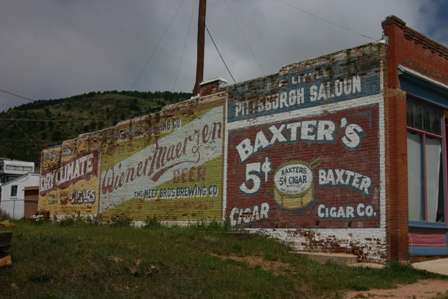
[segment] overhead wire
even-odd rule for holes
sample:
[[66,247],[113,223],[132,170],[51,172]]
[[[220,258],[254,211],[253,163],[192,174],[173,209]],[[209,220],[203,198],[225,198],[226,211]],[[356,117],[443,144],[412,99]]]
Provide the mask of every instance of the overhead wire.
[[168,22],[165,28],[161,33],[157,42],[155,43],[149,56],[147,56],[143,65],[140,71],[132,82],[131,85],[132,88],[135,88],[137,83],[142,79],[142,77],[146,71],[147,67],[151,65],[155,56],[159,49],[161,44],[173,25],[173,20],[176,20],[181,7],[185,2],[185,0],[180,0],[178,4],[172,17],[171,18],[167,18]]
[[68,122],[66,123],[73,122],[77,122],[96,121],[104,121],[108,118],[102,119],[87,118],[81,119],[43,119],[23,118],[1,118],[0,116],[0,121],[8,121],[27,122]]
[[289,1],[285,0],[275,0],[276,3],[283,3],[288,6],[301,12],[303,12],[302,13],[320,20],[321,21],[328,24],[329,25],[334,26],[340,29],[345,31],[354,33],[366,39],[368,39],[372,41],[376,41],[377,39],[373,37],[353,29],[350,27],[333,21],[323,17],[311,11],[304,9],[303,8],[290,3]]
[[[34,138],[27,137],[25,138],[26,140],[21,139],[5,138],[0,137],[0,141],[2,142],[7,141],[13,141],[18,143],[29,144],[33,144],[33,142],[47,143],[50,141],[48,140],[44,140],[41,138],[40,137]],[[51,143],[61,143],[65,140],[56,141],[52,141],[51,139]]]
[[[184,0],[180,0],[172,17],[168,18],[168,22],[165,28],[161,33],[158,40],[147,57],[140,71],[130,86],[136,87],[135,86],[142,78],[148,66],[152,64],[154,58],[167,34],[171,29],[182,6],[185,2]],[[313,12],[298,6],[286,0],[276,1],[276,2],[281,3],[300,12],[339,29],[356,34],[366,39],[377,41],[373,37],[358,31],[349,26],[341,24],[323,17]],[[29,122],[74,122],[97,121],[104,121],[108,119],[95,119],[91,118],[75,119],[42,119],[20,118],[0,118],[0,121]],[[220,58],[232,80],[236,83],[237,81],[223,55],[209,26],[206,23],[206,30]],[[235,22],[240,28],[243,34],[243,37],[248,46],[248,49],[258,68],[262,71],[262,68],[257,60],[253,49],[245,36],[245,28],[240,24],[238,19],[234,15]],[[33,102],[36,100],[31,98],[10,90],[4,88],[0,88],[0,92],[29,102]],[[29,142],[4,138],[0,138],[1,141],[14,141],[14,145],[25,144],[29,146],[37,146],[37,144],[30,144]],[[186,40],[190,33],[192,26],[189,26],[188,31],[184,39],[184,50],[185,48]],[[181,67],[184,61],[185,51],[182,51],[180,62]],[[180,74],[178,72],[174,81],[174,85],[176,85]],[[42,140],[28,138],[26,138],[35,142],[42,142]],[[227,2],[227,0],[224,0],[225,4],[228,10],[231,11]],[[194,6],[193,11],[192,16],[194,13]]]
[[180,70],[176,72],[175,79],[173,82],[173,85],[171,89],[172,90],[176,87],[178,79],[182,75],[183,71],[183,64],[186,51],[188,37],[190,36],[194,22],[194,14],[196,6],[192,5],[192,9],[190,17],[190,22],[187,28],[187,31],[184,37],[183,46],[180,56],[179,69]]
[[[175,20],[181,8],[185,2],[185,0],[180,0],[171,19],[169,21],[159,37],[158,41],[154,46],[150,54],[145,61],[141,70],[132,84],[133,87],[140,81],[147,67],[152,64],[153,58],[158,51],[164,39],[174,24],[172,20]],[[281,0],[276,3],[282,3],[287,6],[299,11],[302,13],[343,30],[355,33],[364,38],[371,40],[376,40],[376,39],[366,34],[357,31],[348,26],[329,20],[313,12],[293,4],[287,0]],[[36,122],[67,122],[102,121],[107,119],[92,119],[88,118],[80,119],[41,119],[19,118],[0,118],[0,121]],[[217,52],[220,59],[224,65],[231,79],[236,83],[237,81],[224,57],[208,24],[206,24],[206,30]],[[22,99],[29,102],[33,102],[36,100],[31,98],[10,90],[4,88],[0,88],[0,92],[6,94]],[[244,37],[251,55],[260,70],[262,69],[255,56],[253,49],[250,45],[245,36]],[[184,39],[184,47],[189,34],[192,26],[189,26],[188,32]],[[234,16],[236,24],[244,31],[244,27],[238,22],[238,19]],[[180,65],[182,65],[186,51],[182,51]],[[177,84],[177,81],[180,74],[177,71],[176,75],[175,84]],[[223,1],[230,12],[227,0]],[[194,5],[192,14],[194,14]],[[193,20],[193,16],[189,19]]]
[[205,27],[208,34],[218,54],[226,69],[232,79],[234,83],[237,83],[237,81],[231,71],[230,68],[226,62],[218,46],[208,25],[206,23]]
[[25,96],[22,95],[16,92],[11,91],[3,88],[0,88],[0,92],[6,94],[25,100],[30,102],[34,102],[35,100],[29,97]]
[[251,55],[253,60],[260,72],[261,73],[263,73],[263,69],[260,64],[258,59],[256,58],[255,53],[252,47],[250,42],[248,41],[246,28],[239,22],[239,18],[236,17],[236,15],[232,14],[232,11],[228,2],[228,0],[224,0],[224,3],[230,15],[231,14],[233,15],[232,16],[235,22],[234,22],[237,27],[238,31],[242,33],[241,35],[246,44],[250,54]]

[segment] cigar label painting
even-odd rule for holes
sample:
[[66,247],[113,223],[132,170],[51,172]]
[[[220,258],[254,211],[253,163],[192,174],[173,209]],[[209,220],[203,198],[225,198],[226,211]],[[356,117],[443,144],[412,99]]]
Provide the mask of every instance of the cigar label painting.
[[233,225],[240,225],[252,227],[342,227],[379,227],[379,169],[378,104],[319,115],[315,117],[307,117],[230,130],[228,154],[227,220]]
[[285,164],[278,169],[274,176],[275,189],[274,190],[274,198],[277,204],[287,209],[302,208],[308,205],[313,200],[313,177],[312,166],[306,164],[300,161],[293,161]]

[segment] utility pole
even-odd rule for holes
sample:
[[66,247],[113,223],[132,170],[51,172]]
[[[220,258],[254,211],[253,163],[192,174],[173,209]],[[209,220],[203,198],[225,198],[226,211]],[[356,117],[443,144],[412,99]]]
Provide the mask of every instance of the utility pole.
[[193,95],[197,95],[199,92],[200,83],[203,81],[204,67],[205,38],[206,4],[206,0],[199,0],[198,28],[197,43],[197,59],[196,74],[196,78],[194,87],[193,91]]

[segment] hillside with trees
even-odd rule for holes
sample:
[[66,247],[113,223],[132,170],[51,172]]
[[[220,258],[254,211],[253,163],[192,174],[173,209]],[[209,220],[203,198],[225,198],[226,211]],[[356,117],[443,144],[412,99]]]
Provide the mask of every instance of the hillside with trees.
[[38,162],[41,150],[48,146],[59,144],[64,140],[75,137],[82,133],[93,131],[112,126],[120,121],[134,117],[159,111],[164,105],[171,104],[189,98],[190,93],[167,92],[109,91],[103,92],[92,92],[67,98],[52,100],[40,100],[12,108],[6,111],[0,112],[0,157]]

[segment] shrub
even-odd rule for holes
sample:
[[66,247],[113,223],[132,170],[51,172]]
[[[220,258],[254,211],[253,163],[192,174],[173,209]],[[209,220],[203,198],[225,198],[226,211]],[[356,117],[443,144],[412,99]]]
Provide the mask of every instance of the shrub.
[[228,222],[227,221],[223,222],[219,222],[214,220],[212,221],[202,221],[195,224],[194,227],[195,227],[202,230],[213,231],[229,231],[231,228]]
[[10,218],[8,214],[2,210],[0,208],[0,221],[3,220],[9,220]]
[[155,217],[147,217],[145,221],[144,228],[149,228],[160,227],[161,225],[161,224],[160,220]]
[[64,218],[58,221],[58,224],[62,226],[69,226],[73,225],[78,221],[75,218],[71,217],[64,217]]
[[120,215],[116,215],[111,218],[111,225],[114,226],[130,226],[130,225],[132,221],[128,216],[123,214],[118,214]]

